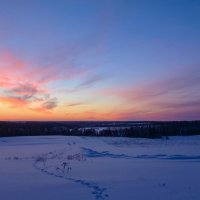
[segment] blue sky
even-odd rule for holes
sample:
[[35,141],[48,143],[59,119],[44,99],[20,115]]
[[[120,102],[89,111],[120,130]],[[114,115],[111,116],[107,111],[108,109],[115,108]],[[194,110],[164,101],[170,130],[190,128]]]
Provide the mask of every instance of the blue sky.
[[[2,72],[0,76],[0,109],[4,111],[0,119],[8,119],[61,120],[98,120],[102,119],[109,120],[182,120],[199,119],[200,115],[199,105],[200,99],[198,92],[200,88],[200,38],[200,1],[194,0],[177,0],[127,1],[95,0],[75,1],[25,0],[0,0],[0,68]],[[20,114],[19,110],[23,108],[27,115]],[[8,111],[16,115],[7,115]]]

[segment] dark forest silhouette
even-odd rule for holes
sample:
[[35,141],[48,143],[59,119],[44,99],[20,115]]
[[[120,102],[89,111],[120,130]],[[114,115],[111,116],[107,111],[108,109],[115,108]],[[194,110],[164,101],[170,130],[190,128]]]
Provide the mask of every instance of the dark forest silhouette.
[[101,121],[97,122],[90,122],[82,121],[78,122],[76,121],[74,122],[0,122],[0,137],[21,136],[29,136],[52,135],[80,136],[95,136],[118,137],[126,137],[153,138],[157,138],[180,135],[182,136],[191,135],[200,135],[200,121],[186,121],[164,122],[145,122],[147,121],[139,122],[105,122]]

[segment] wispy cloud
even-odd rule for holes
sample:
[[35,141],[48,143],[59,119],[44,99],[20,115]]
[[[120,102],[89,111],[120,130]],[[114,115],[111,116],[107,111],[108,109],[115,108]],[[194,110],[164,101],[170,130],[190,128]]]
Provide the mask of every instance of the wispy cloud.
[[91,87],[96,83],[104,79],[105,77],[104,76],[99,74],[94,74],[96,75],[93,75],[89,77],[86,79],[81,83],[80,84],[78,87],[81,88],[86,88]]
[[[134,86],[134,85],[124,88],[113,88],[107,89],[103,91],[103,94],[108,95],[112,95],[130,101],[138,100],[141,101],[148,101],[152,99],[160,99],[160,97],[164,96],[168,96],[172,95],[177,97],[178,96],[191,92],[191,88],[195,89],[196,87],[200,87],[200,70],[197,70],[189,69],[182,72],[181,71],[179,75],[174,75],[173,77],[165,78],[162,80],[150,82],[149,84],[145,85]],[[197,95],[194,91],[193,95]]]
[[75,103],[67,104],[67,107],[74,107],[83,105],[86,104],[82,102],[79,102]]
[[6,92],[8,95],[17,96],[25,100],[37,100],[35,99],[39,100],[41,97],[42,96],[46,94],[48,92],[43,89],[39,88],[39,86],[34,85],[30,83],[19,83],[21,84],[17,85],[14,87],[10,89],[6,90]]
[[181,109],[179,108],[183,109],[194,108],[194,109],[196,108],[200,108],[200,97],[197,99],[184,99],[180,102],[181,101],[177,102],[161,102],[156,105],[160,106],[162,108],[167,109],[171,109],[175,110],[176,109]]
[[49,57],[44,57],[42,61],[37,59],[28,61],[24,59],[18,57],[9,50],[1,49],[0,52],[0,67],[1,73],[0,78],[0,86],[10,87],[9,86],[16,82],[36,82],[42,84],[48,84],[49,82],[53,82],[59,80],[69,80],[74,79],[83,75],[88,71],[88,68],[77,65],[73,59],[73,55],[68,55],[67,52],[62,52],[63,55],[58,56],[56,52],[53,58]]
[[[161,80],[156,80],[146,85],[134,86],[134,85],[124,88],[118,88],[114,87],[109,89],[103,90],[102,95],[106,96],[110,96],[117,99],[121,102],[123,102],[123,105],[129,107],[129,111],[125,111],[121,112],[118,109],[117,113],[120,119],[131,119],[135,120],[148,119],[148,120],[153,119],[167,119],[171,114],[171,119],[181,118],[182,119],[187,118],[187,112],[190,113],[192,119],[192,114],[191,109],[197,116],[197,112],[194,110],[198,110],[200,106],[200,96],[198,92],[200,89],[200,69],[195,66],[186,69],[182,71],[177,75],[172,76]],[[199,112],[198,118],[200,118],[200,114]]]
[[36,112],[45,113],[51,113],[52,110],[58,106],[58,99],[56,97],[52,98],[48,95],[47,95],[46,99],[41,101],[41,103],[40,104],[36,106],[32,106],[28,107],[28,109]]
[[68,91],[71,92],[76,92],[82,90],[83,90],[94,87],[96,85],[102,81],[105,81],[107,78],[108,77],[104,74],[105,75],[101,74],[87,74],[87,76],[82,77],[82,81],[79,83],[81,84],[79,84],[72,89]]
[[72,65],[66,66],[66,65],[70,63],[65,63],[65,67],[61,66],[56,67],[56,63],[57,63],[63,59],[63,63],[64,61],[64,55],[53,63],[49,62],[55,65],[46,66],[38,65],[39,63],[29,62],[19,58],[11,52],[6,50],[6,51],[1,49],[0,56],[0,87],[1,103],[5,103],[11,105],[12,107],[25,106],[29,106],[28,108],[34,107],[33,103],[34,104],[41,104],[41,108],[48,110],[55,108],[59,99],[55,98],[46,97],[49,96],[55,96],[51,92],[48,86],[50,84],[56,83],[56,81],[65,80],[77,77],[81,74],[85,72],[84,69],[80,69]]
[[17,107],[26,106],[30,103],[22,98],[18,97],[16,97],[9,96],[9,97],[4,96],[0,96],[0,102],[6,104],[10,105],[12,107]]
[[57,98],[52,98],[48,100],[42,104],[42,108],[48,110],[54,109],[56,106],[57,108],[58,102]]

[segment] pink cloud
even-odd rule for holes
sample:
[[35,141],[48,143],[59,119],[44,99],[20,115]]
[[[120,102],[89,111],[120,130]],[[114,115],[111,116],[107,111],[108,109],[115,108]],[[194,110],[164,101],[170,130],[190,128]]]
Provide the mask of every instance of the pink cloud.
[[114,96],[130,101],[136,100],[143,101],[148,101],[152,99],[158,99],[163,96],[167,96],[166,97],[170,94],[172,94],[177,97],[181,95],[181,93],[185,93],[183,92],[189,93],[191,90],[191,88],[198,87],[200,87],[200,67],[193,67],[193,68],[181,71],[178,76],[173,76],[160,80],[156,80],[145,85],[140,85],[138,86],[132,85],[128,87],[114,88],[107,89],[101,92],[103,93],[101,94]]
[[14,97],[10,97],[0,96],[0,102],[3,103],[11,105],[12,107],[16,107],[17,105],[17,107],[26,106],[30,103],[29,102],[21,98]]
[[46,84],[59,80],[70,80],[75,78],[84,76],[87,73],[88,69],[84,68],[76,67],[74,63],[68,62],[64,63],[63,66],[59,65],[59,58],[56,62],[52,63],[52,62],[46,64],[41,62],[41,63],[37,61],[26,61],[22,59],[19,58],[11,52],[7,50],[1,50],[0,53],[0,68],[1,72],[0,77],[0,86],[3,87],[11,87],[17,82],[30,82],[36,84]]
[[119,119],[137,120],[166,119],[179,119],[187,118],[187,112],[188,114],[188,119],[194,119],[192,113],[199,118],[200,118],[200,114],[196,115],[194,114],[198,112],[194,110],[198,110],[200,106],[200,95],[197,94],[200,89],[200,70],[195,66],[180,72],[179,75],[166,78],[162,80],[156,80],[146,85],[124,87],[124,88],[110,88],[101,92],[105,96],[111,96],[121,101],[123,105],[129,107],[129,112],[117,112]]
[[[10,52],[6,51],[1,51],[0,58],[0,72],[1,70],[0,79],[0,93],[1,97],[0,99],[1,103],[5,103],[10,105],[13,107],[25,106],[27,107],[31,104],[35,102],[40,102],[44,104],[46,101],[50,99],[50,95],[46,83],[53,81],[50,79],[45,83],[40,83],[39,80],[43,75],[41,75],[41,72],[38,67],[33,73],[31,66],[34,65],[30,62],[26,62],[21,59],[17,58],[15,55]],[[47,75],[49,70],[45,69]]]
[[[29,109],[35,110],[43,112],[47,112],[57,107],[59,100],[52,95],[49,86],[50,83],[53,84],[57,81],[62,80],[68,80],[85,77],[85,80],[87,80],[88,72],[88,68],[81,68],[77,67],[71,63],[66,63],[66,67],[57,65],[55,63],[64,62],[64,55],[59,57],[55,61],[51,60],[47,64],[43,63],[38,63],[33,61],[29,61],[21,59],[11,52],[7,50],[1,50],[0,55],[0,87],[1,103],[9,104],[13,107],[25,106]],[[83,82],[84,86],[91,84],[96,80],[91,79],[84,83]],[[38,106],[33,105],[35,102]]]

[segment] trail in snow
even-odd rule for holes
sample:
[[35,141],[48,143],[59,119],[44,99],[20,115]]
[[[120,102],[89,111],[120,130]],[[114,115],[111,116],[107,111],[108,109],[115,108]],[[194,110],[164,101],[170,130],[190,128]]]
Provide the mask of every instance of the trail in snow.
[[86,158],[82,155],[83,154],[77,153],[73,155],[68,155],[66,151],[64,150],[58,151],[60,152],[55,151],[44,154],[36,158],[33,165],[36,169],[41,171],[42,172],[56,177],[63,178],[69,181],[75,182],[87,187],[93,192],[90,192],[94,195],[96,200],[100,199],[104,200],[109,196],[106,193],[107,188],[98,186],[97,184],[86,180],[76,179],[68,176],[70,172],[72,169],[70,161],[86,162]]
[[97,183],[88,181],[88,180],[77,179],[72,177],[69,177],[70,172],[72,169],[71,162],[85,162],[86,158],[80,153],[76,153],[72,155],[68,154],[68,151],[66,147],[65,149],[57,151],[51,151],[47,153],[35,156],[21,158],[16,156],[12,157],[7,157],[4,159],[9,160],[16,160],[20,161],[23,160],[27,161],[29,160],[33,161],[33,167],[41,172],[58,178],[62,178],[72,182],[80,184],[87,187],[87,188],[91,190],[91,194],[95,197],[96,200],[105,200],[108,196],[107,192],[106,194],[107,188],[99,186]]
[[200,161],[200,156],[198,155],[192,156],[194,155],[180,155],[176,154],[174,155],[158,154],[152,155],[142,154],[144,155],[131,156],[124,154],[115,154],[111,153],[108,151],[104,151],[100,152],[93,150],[89,148],[81,147],[82,150],[84,155],[88,157],[97,158],[103,157],[114,158],[132,159],[158,159],[175,160],[196,160]]

